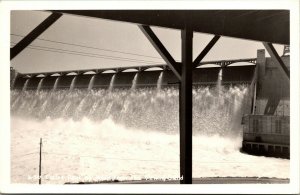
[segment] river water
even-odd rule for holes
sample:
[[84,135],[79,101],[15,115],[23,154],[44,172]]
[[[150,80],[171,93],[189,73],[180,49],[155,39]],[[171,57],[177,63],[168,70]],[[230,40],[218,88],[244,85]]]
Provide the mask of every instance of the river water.
[[[40,138],[43,138],[42,157],[42,183],[62,184],[68,182],[112,180],[125,180],[155,178],[177,178],[179,174],[179,134],[178,89],[174,87],[161,87],[119,89],[115,88],[103,89],[78,89],[74,88],[66,90],[57,89],[49,90],[11,90],[11,97],[11,174],[13,183],[38,183],[39,149]],[[193,88],[193,177],[266,177],[289,178],[289,160],[285,159],[249,155],[241,152],[242,135],[241,116],[250,112],[249,86],[245,85],[222,86],[218,84],[214,87],[197,86]]]

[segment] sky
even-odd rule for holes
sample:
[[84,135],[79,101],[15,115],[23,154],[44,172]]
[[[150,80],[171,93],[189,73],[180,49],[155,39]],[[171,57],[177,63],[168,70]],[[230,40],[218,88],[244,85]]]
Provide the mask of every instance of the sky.
[[[84,17],[65,14],[51,26],[42,34],[34,42],[11,61],[11,66],[19,72],[26,73],[85,69],[117,67],[123,67],[162,64],[166,64],[138,27],[137,24],[94,18]],[[247,58],[255,58],[258,49],[264,49],[262,43],[248,40],[225,37],[221,37],[219,40],[203,60],[203,61]],[[50,15],[50,12],[42,11],[19,11],[11,11],[11,16],[10,37],[11,47],[19,41],[34,28]],[[181,36],[179,30],[157,27],[151,27],[164,45],[176,61],[181,61]],[[193,40],[193,56],[195,59],[209,41],[212,39],[213,35],[201,33],[194,33]],[[280,56],[283,51],[283,45],[274,45]]]

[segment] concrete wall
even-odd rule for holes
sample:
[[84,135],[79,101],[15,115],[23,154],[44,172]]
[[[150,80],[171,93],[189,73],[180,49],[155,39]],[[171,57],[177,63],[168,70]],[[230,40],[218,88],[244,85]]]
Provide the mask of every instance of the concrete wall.
[[[289,144],[290,142],[289,136],[290,134],[290,118],[287,116],[262,115],[261,115],[247,115],[243,117],[243,139],[244,141],[257,142],[257,141],[266,143],[283,144]],[[277,129],[276,128],[276,122],[280,122],[281,126]],[[257,126],[255,128],[254,124],[254,120],[256,120],[256,124]],[[261,140],[257,140],[257,137],[261,138],[259,139]]]
[[[265,50],[258,50],[257,59],[258,74],[257,93],[256,105],[255,114],[280,115],[289,115],[289,111],[290,109],[289,105],[290,93],[290,83],[285,80],[285,76],[280,70],[280,69],[274,62],[271,58],[265,58]],[[289,56],[283,56],[282,59],[285,64],[289,69],[290,65]]]

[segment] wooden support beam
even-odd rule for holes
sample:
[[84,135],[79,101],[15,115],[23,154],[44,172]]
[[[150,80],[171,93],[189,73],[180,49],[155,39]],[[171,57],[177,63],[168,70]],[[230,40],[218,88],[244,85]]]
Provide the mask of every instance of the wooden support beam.
[[220,37],[219,35],[215,35],[213,38],[202,51],[194,61],[193,64],[193,68],[196,68],[207,54],[219,39]]
[[290,72],[282,60],[281,57],[280,57],[272,44],[272,43],[263,42],[263,44],[266,49],[271,57],[275,63],[276,64],[277,64],[279,68],[286,77],[289,83],[290,77]]
[[47,29],[56,21],[63,15],[60,13],[53,13],[48,17],[40,24],[34,29],[26,36],[20,41],[12,48],[10,50],[10,60],[11,60],[15,57],[21,52],[29,45],[40,35]]
[[182,70],[180,86],[179,98],[180,130],[180,176],[184,179],[179,182],[185,184],[192,184],[192,115],[192,80],[193,60],[192,56],[193,38],[193,31],[189,29],[185,29],[181,31],[182,41]]
[[173,72],[180,81],[181,79],[181,68],[179,64],[173,58],[164,46],[159,39],[152,30],[149,26],[143,25],[139,25],[140,30],[141,30],[160,55],[168,65]]

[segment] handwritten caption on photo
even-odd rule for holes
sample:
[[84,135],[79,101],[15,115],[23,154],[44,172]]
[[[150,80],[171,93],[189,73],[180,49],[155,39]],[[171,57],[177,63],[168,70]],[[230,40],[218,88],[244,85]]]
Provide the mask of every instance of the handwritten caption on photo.
[[[166,181],[179,180],[183,180],[183,176],[179,177],[142,177],[126,176],[128,177],[122,176],[118,177],[118,176],[105,177],[101,176],[83,176],[65,175],[45,175],[41,176],[41,180],[61,181],[70,182],[78,182],[80,181],[85,182],[89,182],[108,181],[131,181],[138,180],[157,181]],[[40,178],[38,175],[28,175],[27,178],[29,180],[39,180]]]

